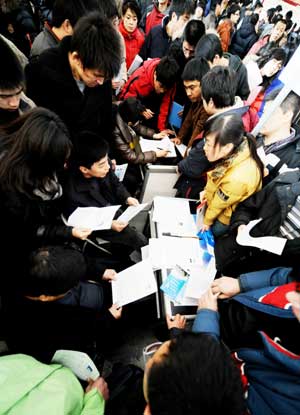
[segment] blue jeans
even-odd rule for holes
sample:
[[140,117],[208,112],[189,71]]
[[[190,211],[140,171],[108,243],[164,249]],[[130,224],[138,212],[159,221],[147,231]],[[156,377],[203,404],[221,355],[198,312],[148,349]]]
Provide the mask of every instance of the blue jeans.
[[225,234],[229,229],[229,225],[226,225],[217,220],[216,219],[212,227],[212,232],[215,237],[219,237]]

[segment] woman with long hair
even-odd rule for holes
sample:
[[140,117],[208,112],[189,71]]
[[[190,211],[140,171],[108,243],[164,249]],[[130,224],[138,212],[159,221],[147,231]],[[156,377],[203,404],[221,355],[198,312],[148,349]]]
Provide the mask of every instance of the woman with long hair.
[[[42,108],[36,108],[19,118],[11,124],[0,129],[0,216],[3,244],[2,256],[3,272],[1,280],[5,283],[5,272],[13,273],[13,277],[22,277],[22,267],[29,253],[34,249],[46,243],[63,243],[67,241],[71,241],[75,238],[85,239],[91,231],[86,229],[66,227],[60,219],[60,198],[62,191],[57,177],[63,170],[72,148],[67,129],[58,116],[50,111]],[[17,260],[13,262],[8,260],[12,255]]]
[[206,201],[207,207],[204,217],[203,231],[207,230],[212,227],[213,234],[217,237],[223,235],[228,230],[231,216],[237,205],[261,188],[263,175],[263,164],[257,154],[256,149],[256,144],[253,136],[245,132],[242,120],[240,116],[232,114],[210,118],[204,128],[204,135],[205,139],[204,152],[209,162],[217,163],[213,169],[207,173],[207,183],[204,191],[200,193],[200,197],[201,201]]

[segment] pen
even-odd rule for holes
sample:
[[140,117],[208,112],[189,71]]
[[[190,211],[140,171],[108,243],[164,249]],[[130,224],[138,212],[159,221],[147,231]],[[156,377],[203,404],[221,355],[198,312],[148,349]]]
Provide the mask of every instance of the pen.
[[171,150],[166,150],[167,149],[157,147],[158,150],[165,150],[169,153],[170,151]]

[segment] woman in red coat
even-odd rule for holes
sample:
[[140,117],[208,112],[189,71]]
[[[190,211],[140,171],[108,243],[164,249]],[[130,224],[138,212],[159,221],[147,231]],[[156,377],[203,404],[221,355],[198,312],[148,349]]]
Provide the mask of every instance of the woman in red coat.
[[122,19],[119,28],[120,32],[124,38],[126,49],[126,62],[127,70],[129,69],[135,57],[139,52],[144,42],[144,35],[138,28],[138,23],[141,17],[140,9],[136,1],[130,1],[125,1],[122,7]]

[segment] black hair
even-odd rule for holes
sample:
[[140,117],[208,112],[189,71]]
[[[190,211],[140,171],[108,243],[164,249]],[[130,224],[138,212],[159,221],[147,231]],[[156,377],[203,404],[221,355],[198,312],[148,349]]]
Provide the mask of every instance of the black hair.
[[191,15],[194,13],[195,7],[194,2],[191,0],[172,0],[169,11],[169,18],[171,18],[173,13],[175,13],[176,14],[178,18],[184,14]]
[[204,126],[204,131],[203,136],[205,136],[212,133],[215,134],[215,145],[218,144],[221,146],[225,146],[227,144],[232,143],[235,149],[240,145],[246,136],[248,143],[251,157],[256,163],[260,173],[261,181],[264,176],[264,166],[260,158],[257,153],[256,146],[256,141],[254,137],[250,134],[245,132],[243,121],[241,116],[237,114],[227,114],[227,115],[223,113],[217,116],[209,118],[206,122]]
[[85,3],[81,0],[56,0],[53,6],[52,17],[52,25],[57,28],[58,28],[62,25],[64,21],[68,19],[73,27],[75,26],[77,22],[82,16],[86,14],[87,11]]
[[223,55],[223,52],[221,44],[219,37],[216,34],[210,33],[202,36],[198,42],[196,47],[195,50],[195,57],[201,57],[212,63],[216,55],[220,57],[224,56]]
[[101,16],[101,14],[97,12],[91,12],[79,20],[75,27],[71,40],[71,52],[77,52],[84,68],[92,69],[96,69],[103,72],[105,77],[112,78],[118,74],[121,64],[121,45],[118,33],[116,31],[108,19]]
[[257,1],[254,6],[254,10],[257,8],[263,8],[263,4],[259,1]]
[[201,37],[205,34],[205,26],[203,22],[199,20],[190,20],[187,24],[184,30],[183,37],[183,39],[187,42],[192,46],[196,47],[197,43]]
[[259,19],[259,15],[257,13],[253,13],[250,17],[250,23],[254,26],[256,25]]
[[167,56],[162,58],[156,67],[155,71],[156,75],[156,79],[165,87],[168,89],[172,87],[175,83],[177,79],[179,72],[179,67],[177,63],[173,58]]
[[101,137],[96,134],[89,131],[82,131],[76,136],[74,148],[74,152],[72,158],[72,166],[77,169],[81,166],[89,168],[96,162],[103,158],[108,154],[109,148],[107,141]]
[[12,50],[6,42],[0,36],[0,54],[1,58],[0,71],[0,90],[13,90],[22,87],[24,83],[24,73],[21,65],[18,59]]
[[[292,123],[298,114],[300,109],[300,98],[297,94],[292,91],[291,91],[283,101],[280,105],[280,107],[284,113],[289,112],[287,111],[292,111],[293,114],[292,119]],[[271,93],[266,96],[266,102],[275,100],[281,89],[282,88],[278,88],[274,90]]]
[[69,137],[69,133],[65,125],[57,115],[49,110],[39,107],[37,107],[21,116],[11,124],[4,126],[0,129],[0,154],[5,153],[5,157],[2,157],[0,165],[0,178],[1,186],[4,188],[26,194],[31,199],[33,189],[41,189],[47,192],[46,182],[54,178],[57,172],[61,171],[72,150],[72,145]]
[[275,13],[275,8],[269,8],[267,11],[267,18],[269,23],[271,23],[272,20]]
[[281,5],[277,5],[275,9],[277,12],[281,12],[282,10],[282,6]]
[[22,290],[23,294],[35,297],[42,295],[57,296],[65,293],[76,286],[85,276],[86,272],[86,265],[84,257],[80,251],[63,246],[47,246],[38,249],[30,255],[28,263],[28,271],[26,277],[22,282]]
[[96,1],[98,6],[98,10],[107,18],[110,20],[116,17],[120,17],[119,15],[119,11],[115,0],[94,0]]
[[129,97],[123,101],[122,100],[118,106],[118,111],[121,117],[126,123],[131,122],[134,124],[142,118],[141,113],[146,109],[144,105],[142,104],[140,100],[134,97]]
[[149,367],[146,386],[151,415],[171,414],[176,415],[188,415],[221,413],[225,415],[242,415],[245,410],[245,406],[239,372],[226,348],[216,339],[212,336],[202,333],[185,332],[171,341],[167,353]]
[[212,98],[215,107],[219,109],[227,107],[234,105],[237,84],[236,75],[230,68],[221,66],[216,66],[209,71],[202,79],[201,86],[202,96],[204,100],[208,103]]
[[139,22],[141,18],[141,10],[137,2],[133,0],[125,0],[122,6],[122,15],[124,16],[127,10],[129,9],[133,11],[136,15],[137,17],[137,21]]
[[228,7],[227,12],[227,16],[230,18],[231,15],[236,13],[236,12],[241,10],[239,6],[236,4],[234,3]]
[[283,16],[279,16],[279,18],[275,18],[277,19],[273,22],[272,20],[272,23],[274,23],[274,26],[280,22],[281,23],[285,25],[287,24],[286,20],[281,17]]
[[[269,61],[273,59],[277,60],[282,62],[282,66],[284,66],[286,61],[287,55],[284,49],[282,48],[272,48],[260,57],[257,62],[259,68],[261,68]],[[261,85],[263,89],[265,91],[277,76],[280,69],[275,73],[275,74],[270,77],[266,77],[266,76],[263,77],[263,81]]]
[[285,18],[287,20],[291,20],[293,15],[293,11],[290,10],[286,13]]
[[203,58],[195,58],[191,60],[185,65],[185,67],[182,76],[182,80],[184,81],[188,81],[197,80],[201,82],[203,77],[210,69],[208,62]]

